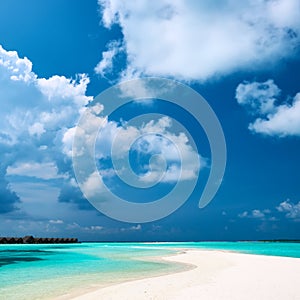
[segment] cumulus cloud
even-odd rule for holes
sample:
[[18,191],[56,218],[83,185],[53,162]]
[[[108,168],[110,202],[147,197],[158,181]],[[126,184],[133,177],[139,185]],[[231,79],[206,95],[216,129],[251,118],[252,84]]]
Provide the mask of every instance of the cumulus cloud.
[[15,210],[18,209],[18,203],[20,203],[20,200],[18,196],[11,188],[8,182],[5,180],[3,172],[2,172],[0,168],[0,214],[7,213]]
[[274,82],[274,81],[270,79],[262,83],[258,82],[246,82],[239,84],[236,90],[236,98],[238,103],[244,106],[248,107],[256,113],[258,112],[261,114],[266,114],[274,112],[276,99],[280,94],[281,91]]
[[42,134],[46,132],[44,128],[44,125],[42,123],[38,122],[35,123],[28,128],[28,131],[31,136],[32,136],[36,135],[38,138],[41,137]]
[[253,210],[252,212],[252,216],[255,218],[262,218],[266,215],[264,213],[259,210],[255,209],[257,210]]
[[81,210],[87,211],[92,210],[94,210],[94,207],[88,202],[75,182],[73,178],[69,181],[67,181],[62,184],[59,196],[58,198],[58,202],[63,203],[68,203],[73,204]]
[[[117,0],[98,0],[102,13],[102,23],[108,28],[117,23],[121,28],[124,39],[119,49],[125,52],[127,59],[127,65],[121,76],[127,78],[135,74],[170,76],[187,80],[206,80],[215,76],[220,76],[248,68],[259,68],[285,57],[293,56],[299,43],[300,23],[300,4],[298,0],[276,0],[268,1],[258,0],[234,1],[230,0],[222,1],[191,1],[177,0],[149,1],[145,0],[128,2]],[[103,53],[103,60],[99,63],[101,72],[105,72],[106,66],[110,67],[113,56],[117,50]]]
[[278,211],[284,213],[286,213],[286,217],[292,219],[296,221],[300,221],[300,201],[297,203],[293,203],[288,199],[285,201],[281,202],[277,208]]
[[[161,166],[159,160],[152,160],[151,170],[148,166],[149,158],[153,156],[163,156],[167,163],[167,168],[161,182],[168,183],[174,183],[179,177],[183,180],[195,179],[200,167],[205,166],[205,162],[191,146],[185,133],[172,133],[172,122],[168,117],[145,122],[137,127],[125,122],[110,121],[107,116],[103,115],[103,105],[97,104],[86,108],[93,98],[86,95],[87,86],[89,82],[88,76],[84,74],[77,74],[74,79],[55,75],[49,78],[41,78],[32,71],[32,63],[26,58],[20,58],[16,52],[8,51],[1,48],[0,57],[0,96],[2,108],[0,112],[0,152],[5,154],[2,159],[2,165],[9,179],[15,176],[30,177],[34,180],[61,180],[59,202],[75,204],[80,208],[88,210],[92,207],[84,198],[82,194],[74,182],[71,164],[72,156],[80,155],[82,151],[93,150],[93,142],[100,126],[103,126],[96,145],[96,158],[103,161],[111,156],[111,148],[115,149],[113,155],[118,159],[124,159],[131,150],[144,157],[143,166],[139,169],[141,181],[148,182],[154,182],[160,175]],[[93,195],[97,184],[96,174],[90,174],[84,184],[85,189],[89,196]],[[73,140],[76,129],[78,139],[84,141],[85,149],[72,148]],[[114,175],[110,168],[104,167],[98,176],[105,179]],[[87,117],[84,129],[77,127],[77,120],[84,112]],[[182,158],[185,162],[184,167],[179,166]],[[201,166],[194,162],[198,160],[201,162]],[[16,201],[11,200],[13,208]],[[21,102],[20,97],[24,98]]]
[[285,103],[279,105],[279,96],[281,91],[271,78],[270,79],[264,82],[246,82],[239,84],[236,90],[236,98],[238,103],[246,107],[251,113],[257,117],[255,121],[249,125],[249,129],[254,132],[267,135],[283,137],[288,136],[300,136],[300,93],[297,93],[291,102],[288,98]]
[[8,51],[0,46],[0,100],[1,104],[0,117],[0,137],[1,167],[4,173],[0,177],[1,192],[0,203],[2,212],[10,211],[16,208],[16,204],[20,201],[17,195],[12,191],[5,178],[8,174],[10,181],[13,176],[26,176],[28,181],[32,178],[40,180],[60,179],[62,181],[68,180],[71,166],[63,151],[64,144],[63,140],[64,134],[68,129],[74,127],[79,117],[88,103],[92,101],[93,97],[87,96],[86,92],[89,79],[86,74],[78,74],[71,78],[55,75],[49,78],[41,78],[32,71],[32,62],[27,58],[21,58],[16,51]]
[[24,162],[20,163],[17,163],[11,166],[8,166],[6,173],[8,175],[13,175],[30,177],[34,177],[40,179],[47,180],[61,178],[67,178],[68,176],[66,175],[58,174],[58,169],[55,163],[53,162],[46,162],[42,163],[34,162]]
[[99,195],[99,190],[101,194],[101,192],[105,187],[103,182],[102,177],[99,173],[100,172],[95,172],[91,174],[90,174],[82,186],[82,190],[84,191],[86,197],[91,198],[97,195],[98,197]]
[[[106,178],[112,178],[116,173],[123,178],[130,177],[131,167],[137,167],[134,171],[140,183],[147,183],[146,185],[157,182],[168,183],[174,183],[179,180],[190,180],[196,178],[199,170],[207,165],[205,159],[201,157],[191,145],[189,140],[185,133],[181,132],[177,133],[172,132],[172,120],[168,117],[164,117],[153,120],[134,126],[124,122],[109,121],[106,116],[99,115],[103,110],[96,110],[92,106],[86,110],[85,118],[83,126],[71,128],[65,132],[63,139],[64,145],[64,152],[74,156],[80,156],[86,151],[95,151],[96,161],[100,161],[100,172],[95,172],[88,175],[82,187],[86,196],[91,197],[99,194],[104,186]],[[127,166],[128,157],[132,151],[136,153],[135,160],[130,161],[133,165]],[[156,159],[159,155],[166,163],[166,169],[162,170],[162,166],[161,159]],[[73,138],[76,132],[76,143],[73,148],[70,142]],[[106,162],[114,160],[114,171],[110,163],[107,168]],[[97,135],[96,145],[93,143]],[[151,165],[148,164],[151,159]]]
[[120,229],[121,232],[128,231],[141,231],[142,229],[142,228],[141,224],[136,224],[138,225],[134,225],[130,227],[124,228],[124,227]]
[[108,50],[103,52],[102,55],[102,59],[97,65],[95,68],[95,72],[103,77],[105,77],[105,74],[111,72],[113,68],[113,60],[116,58],[117,54],[123,51],[123,46],[119,43],[121,42],[113,41],[111,42],[110,42],[107,48],[108,48]]
[[[247,211],[242,212],[244,213],[238,214],[239,219],[240,218],[248,218],[259,219],[263,220],[272,212],[268,209],[261,210],[257,209],[255,209],[249,212]],[[268,219],[271,220],[271,218]]]
[[[89,79],[86,74],[80,74],[76,75],[75,79],[55,75],[50,78],[39,78],[32,70],[32,63],[26,58],[19,58],[17,52],[13,51],[7,51],[0,46],[0,73],[1,95],[1,106],[2,134],[6,133],[9,136],[19,135],[29,133],[31,135],[38,135],[39,137],[48,130],[59,129],[73,125],[77,119],[82,108],[92,100],[93,98],[85,95]],[[12,129],[18,129],[14,135]],[[11,140],[15,140],[11,136]]]
[[36,79],[36,75],[32,72],[32,65],[31,61],[27,58],[25,57],[20,59],[16,51],[6,51],[0,44],[0,65],[1,69],[4,69],[9,71],[5,74],[1,74],[1,78],[6,77],[14,81],[17,81],[30,82]]
[[64,221],[59,219],[55,220],[49,220],[49,223],[52,224],[64,224]]
[[272,114],[268,115],[266,119],[262,118],[258,118],[254,123],[250,125],[250,129],[258,133],[270,135],[277,135],[281,137],[290,136],[300,136],[300,93],[297,93],[293,100],[291,104],[284,104],[276,107],[276,112]]
[[[142,165],[144,157],[145,161],[145,166],[140,169],[140,180],[146,182],[155,182],[160,179],[161,182],[169,183],[176,182],[180,177],[180,180],[190,180],[196,178],[198,170],[206,166],[206,161],[192,147],[186,134],[182,132],[176,134],[172,132],[172,120],[168,117],[163,117],[156,120],[152,120],[137,127],[131,126],[125,123],[120,125],[115,122],[107,122],[101,132],[100,137],[96,144],[101,146],[96,148],[97,157],[102,158],[106,158],[112,156],[117,159],[126,160],[130,151],[136,151],[138,157],[140,160],[135,163]],[[161,167],[161,159],[155,159],[151,160],[151,171],[146,161],[153,156],[159,156],[166,161],[166,169],[162,178]],[[200,167],[197,162],[200,161]],[[104,148],[102,145],[106,145]]]
[[75,79],[66,78],[65,76],[60,76],[56,75],[51,77],[47,79],[43,78],[37,78],[37,84],[41,92],[47,97],[49,101],[56,104],[61,103],[68,103],[66,102],[71,101],[79,107],[83,106],[89,103],[93,98],[85,95],[86,89],[89,82],[89,78],[84,74],[78,74]]
[[130,228],[133,230],[141,230],[142,228],[141,224],[137,224],[139,225],[133,226]]
[[83,228],[84,230],[89,231],[99,231],[103,230],[103,226],[93,225],[91,226],[87,226]]
[[1,110],[0,115],[1,135],[0,142],[12,145],[20,142],[20,137],[27,138],[32,142],[32,138],[40,138],[48,133],[53,134],[54,129],[57,135],[64,128],[72,127],[78,119],[82,108],[92,100],[93,98],[85,95],[89,79],[86,74],[78,74],[74,79],[56,75],[50,78],[39,78],[32,70],[32,63],[26,58],[20,58],[16,51],[7,51],[1,47],[0,50],[0,82]]
[[[199,156],[199,154],[192,148],[186,135],[183,133],[176,134],[172,133],[168,130],[172,124],[171,119],[167,117],[163,117],[156,122],[151,121],[143,126],[140,130],[140,134],[141,138],[133,145],[133,149],[138,151],[138,153],[146,155],[160,155],[165,160],[167,165],[165,173],[160,181],[163,182],[176,182],[180,177],[180,180],[189,180],[197,177],[197,172],[206,165],[205,159]],[[141,177],[141,180],[148,182],[155,181],[161,177],[161,163],[159,159],[153,161],[152,168],[149,172],[150,177],[146,175]],[[200,159],[200,166],[196,163]]]
[[[115,182],[117,176],[130,185],[142,187],[147,187],[152,186],[157,183],[174,184],[178,181],[188,181],[197,179],[199,170],[207,166],[206,160],[191,146],[189,139],[184,132],[174,132],[172,121],[169,117],[159,117],[133,125],[129,122],[117,122],[113,120],[108,120],[107,116],[103,116],[102,108],[98,109],[92,106],[85,111],[85,117],[82,122],[83,126],[71,128],[65,132],[63,139],[64,145],[63,149],[66,154],[75,157],[84,155],[86,152],[95,154],[95,160],[98,164],[98,170],[91,170],[91,174],[86,174],[81,186],[85,196],[92,199],[102,199],[106,194],[107,189],[112,191],[120,184]],[[76,132],[76,143],[72,146],[72,142]]]

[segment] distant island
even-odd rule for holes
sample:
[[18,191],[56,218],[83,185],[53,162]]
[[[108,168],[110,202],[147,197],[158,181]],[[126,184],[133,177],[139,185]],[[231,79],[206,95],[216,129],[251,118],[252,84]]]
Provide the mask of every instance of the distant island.
[[22,237],[0,237],[0,244],[59,244],[74,243],[78,243],[78,239],[76,238],[41,238],[30,236],[26,236]]

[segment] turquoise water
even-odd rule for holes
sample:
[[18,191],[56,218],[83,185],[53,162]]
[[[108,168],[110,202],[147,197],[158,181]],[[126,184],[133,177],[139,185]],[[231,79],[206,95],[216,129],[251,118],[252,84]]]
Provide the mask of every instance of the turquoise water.
[[178,248],[219,249],[255,254],[296,257],[300,258],[300,244],[292,243],[232,242],[190,242],[188,243],[88,243],[64,245],[0,245],[0,299],[16,300],[39,299],[48,299],[60,295],[86,289],[87,291],[95,288],[117,282],[172,272],[183,269],[182,265],[171,264],[152,259],[176,253]]
[[262,242],[186,242],[180,243],[160,243],[156,244],[144,243],[149,246],[154,245],[162,245],[166,248],[172,248],[176,247],[187,248],[210,249],[214,249],[232,251],[236,251],[244,253],[253,254],[263,255],[278,256],[284,256],[289,257],[300,258],[300,243]]
[[0,299],[11,299],[15,300],[28,299],[45,299],[54,297],[63,294],[67,291],[74,291],[84,288],[88,289],[126,280],[171,272],[178,270],[180,266],[171,264],[154,261],[145,261],[145,259],[152,257],[157,257],[174,253],[171,249],[147,247],[139,247],[139,244],[119,244],[81,243],[83,244],[61,245],[0,245]]

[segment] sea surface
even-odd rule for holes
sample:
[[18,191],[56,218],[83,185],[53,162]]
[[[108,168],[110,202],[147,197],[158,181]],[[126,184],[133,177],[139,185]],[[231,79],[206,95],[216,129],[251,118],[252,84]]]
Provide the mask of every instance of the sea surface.
[[182,248],[219,249],[253,254],[295,257],[300,258],[300,244],[294,243],[230,242],[189,242],[187,243],[94,243],[43,245],[0,245],[0,299],[14,300],[51,299],[61,295],[75,294],[79,291],[89,291],[96,288],[118,282],[169,273],[185,269],[183,265],[159,261],[159,257],[174,254]]

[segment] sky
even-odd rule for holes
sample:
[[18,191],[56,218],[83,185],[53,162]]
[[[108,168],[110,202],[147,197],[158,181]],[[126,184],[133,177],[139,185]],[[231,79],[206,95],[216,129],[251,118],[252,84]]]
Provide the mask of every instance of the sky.
[[[84,1],[50,0],[0,1],[0,236],[22,236],[30,234],[43,237],[77,237],[83,241],[152,241],[300,239],[300,84],[300,4],[299,0],[193,1],[174,0],[150,1],[90,0]],[[201,209],[198,204],[212,167],[212,158],[210,145],[203,129],[186,111],[156,99],[140,102],[135,100],[117,109],[110,115],[105,114],[105,108],[112,104],[97,95],[108,88],[127,80],[150,77],[163,78],[189,86],[205,98],[220,122],[226,142],[227,154],[226,169],[218,191],[210,203]],[[108,216],[94,207],[87,199],[94,196],[95,188],[100,188],[96,177],[101,179],[101,183],[124,200],[135,203],[149,203],[168,195],[178,183],[187,184],[196,182],[195,188],[183,204],[171,214],[148,222],[119,220]],[[90,176],[82,183],[77,181],[72,159],[78,149],[71,148],[75,136],[86,142],[90,136],[76,134],[78,122],[83,115],[87,116],[86,130],[96,130],[101,122],[104,126],[99,136],[95,137],[97,176]],[[143,188],[129,186],[118,177],[111,152],[113,146],[116,159],[128,157],[132,168]],[[122,91],[133,98],[144,91],[142,85],[131,91]],[[142,115],[149,116],[137,125],[131,119]],[[175,194],[173,201],[182,197],[183,189]],[[163,163],[158,157],[164,157],[164,176],[160,177]],[[199,109],[197,102],[193,110]]]

